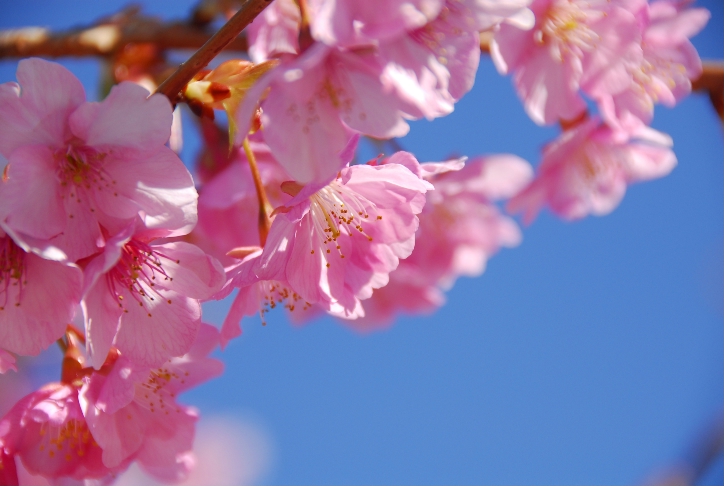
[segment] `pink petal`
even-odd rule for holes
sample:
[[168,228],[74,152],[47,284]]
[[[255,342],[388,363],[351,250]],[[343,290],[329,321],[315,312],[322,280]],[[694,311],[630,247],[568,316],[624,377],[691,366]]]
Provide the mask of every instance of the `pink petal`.
[[105,100],[99,103],[87,103],[80,107],[70,118],[70,123],[73,133],[90,147],[124,147],[140,151],[155,151],[169,140],[172,120],[172,110],[167,97],[158,94],[148,97],[148,91],[135,83],[123,82],[113,87]]
[[108,285],[106,276],[102,275],[98,281],[88,290],[83,299],[82,306],[85,319],[86,340],[86,347],[92,366],[99,370],[104,363],[112,345],[119,328],[120,320],[123,311]]
[[52,151],[45,146],[27,146],[16,149],[9,158],[7,178],[0,187],[4,206],[3,212],[9,213],[6,221],[15,230],[37,238],[48,239],[61,233],[65,229],[67,217],[64,210],[56,173],[56,165]]
[[195,299],[207,299],[219,291],[226,280],[224,269],[216,259],[208,255],[196,246],[183,242],[174,242],[161,245],[152,245],[153,250],[165,256],[162,260],[163,269],[172,279],[168,282],[161,282],[157,284],[174,291],[181,295]]
[[67,119],[75,109],[85,101],[85,94],[82,84],[71,72],[59,64],[35,58],[20,61],[17,72],[20,89],[13,83],[0,84],[0,153],[8,158],[15,149],[23,145],[33,144],[55,147],[62,145],[68,136]]
[[116,337],[116,347],[133,362],[135,366],[153,368],[161,365],[171,357],[182,355],[188,351],[193,343],[200,325],[201,307],[197,300],[190,299],[171,291],[158,288],[153,290],[139,280],[138,284],[143,287],[147,295],[155,295],[154,300],[143,299],[144,306],[135,304],[133,294],[124,290],[123,294],[127,312],[121,316],[120,328]]
[[80,299],[82,280],[82,273],[77,266],[42,259],[31,253],[26,253],[23,264],[24,272],[22,284],[17,286],[10,278],[4,283],[5,288],[0,294],[0,338],[3,348],[14,353],[24,355],[35,355],[62,336],[67,325],[72,319]]

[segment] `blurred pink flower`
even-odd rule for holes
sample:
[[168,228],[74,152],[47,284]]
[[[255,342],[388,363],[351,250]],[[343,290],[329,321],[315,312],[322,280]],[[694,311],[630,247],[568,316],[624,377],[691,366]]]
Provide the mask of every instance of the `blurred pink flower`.
[[152,370],[138,366],[122,355],[118,358],[107,373],[94,372],[84,383],[80,393],[80,403],[91,433],[102,450],[102,462],[110,467],[116,467],[136,459],[146,472],[164,481],[180,481],[186,476],[193,465],[192,448],[195,426],[198,416],[194,409],[176,404],[176,395],[222,373],[223,363],[207,356],[219,343],[219,333],[213,326],[202,324],[192,347],[186,355],[171,359],[160,367]]
[[609,125],[630,132],[649,124],[653,117],[654,104],[659,103],[671,107],[691,92],[691,80],[696,79],[702,72],[701,61],[696,50],[688,39],[698,33],[708,21],[710,14],[706,9],[687,9],[688,2],[662,0],[643,5],[637,13],[638,21],[643,34],[640,53],[630,52],[620,60],[621,69],[612,69],[605,75],[584,86],[585,91],[597,100],[604,118]]
[[154,232],[142,227],[140,223],[130,225],[106,242],[104,252],[89,262],[85,270],[84,295],[82,302],[87,336],[87,345],[92,365],[97,369],[103,364],[112,345],[116,347],[137,366],[155,367],[162,364],[171,357],[186,353],[196,337],[201,321],[201,306],[199,300],[208,298],[219,290],[225,281],[223,269],[217,261],[193,245],[183,242],[152,244]]
[[6,176],[0,187],[0,217],[16,232],[36,239],[51,240],[72,262],[96,252],[101,241],[101,227],[114,234],[140,214],[148,227],[187,231],[196,223],[196,192],[190,175],[176,155],[164,145],[169,139],[172,115],[168,99],[160,95],[149,96],[146,90],[132,83],[122,83],[112,89],[108,97],[100,103],[87,103],[81,82],[61,65],[39,59],[20,61],[17,74],[20,84],[6,83],[0,86],[0,152],[8,161]]
[[513,212],[523,212],[525,222],[531,222],[544,205],[548,205],[553,212],[566,219],[579,219],[589,214],[602,215],[610,213],[621,201],[629,184],[665,176],[676,166],[676,158],[671,148],[672,142],[669,136],[649,128],[644,128],[629,138],[622,139],[622,134],[611,129],[595,117],[578,126],[566,131],[555,141],[545,147],[536,179],[508,203],[508,209]]
[[90,432],[78,401],[78,392],[75,386],[58,383],[50,384],[20,400],[0,422],[0,442],[3,446],[4,453],[21,459],[28,472],[48,478],[53,484],[57,484],[61,478],[72,478],[78,480],[90,478],[106,478],[126,467],[127,463],[111,469],[105,466],[101,458],[102,451]]
[[257,63],[276,58],[282,58],[289,55],[297,55],[299,51],[299,31],[301,20],[301,16],[298,4],[293,0],[276,0],[263,10],[246,29],[249,43],[249,54],[253,62]]
[[339,0],[333,1],[309,0],[311,34],[315,39],[326,44],[347,47],[367,45],[397,37],[406,32],[423,26],[438,16],[445,2],[441,0],[390,0],[361,2],[353,0]]
[[54,247],[39,245],[31,246],[0,221],[0,371],[6,369],[9,358],[3,358],[4,350],[23,355],[35,355],[61,337],[67,325],[72,319],[82,294],[82,272],[76,265],[65,262],[53,261],[57,259],[64,259],[65,255]]
[[[194,455],[196,459],[196,465],[187,478],[178,484],[192,486],[204,484],[211,484],[215,486],[234,486],[254,484],[260,484],[268,470],[272,459],[271,440],[268,432],[252,420],[240,418],[237,413],[233,416],[209,416],[205,414],[198,422],[196,437],[194,443]],[[140,484],[148,486],[162,485],[163,483],[145,474],[133,465],[113,483],[118,486],[135,486]]]
[[633,14],[626,9],[640,0],[592,0],[536,0],[530,5],[536,17],[536,23],[532,30],[523,30],[510,22],[501,24],[491,45],[491,55],[499,71],[504,74],[512,73],[515,86],[529,116],[538,124],[551,124],[561,119],[568,120],[575,119],[585,110],[585,103],[578,92],[583,78],[590,82],[593,76],[601,76],[625,54],[640,48],[641,34]]
[[[249,166],[243,151],[237,149],[235,156],[228,165],[205,184],[200,192],[198,207],[199,213],[199,222],[193,233],[193,242],[208,251],[225,264],[232,264],[232,259],[226,256],[227,252],[237,247],[244,246],[259,245],[258,220],[259,215],[257,195]],[[270,204],[275,207],[283,204],[291,198],[280,190],[280,184],[290,178],[273,157],[268,147],[262,141],[250,141],[250,146],[254,154],[265,191]],[[261,138],[255,134],[252,138],[257,139]]]

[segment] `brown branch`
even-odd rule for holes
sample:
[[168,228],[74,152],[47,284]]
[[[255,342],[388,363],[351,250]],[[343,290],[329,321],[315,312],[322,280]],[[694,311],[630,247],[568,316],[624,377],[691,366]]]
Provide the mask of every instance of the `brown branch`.
[[156,91],[165,95],[174,103],[185,85],[192,80],[193,76],[201,70],[238,36],[241,31],[249,24],[270,4],[272,0],[247,0],[233,17],[184,63],[179,66],[178,70],[163,82]]
[[703,63],[703,71],[700,77],[692,82],[692,89],[695,91],[701,91],[708,92],[711,102],[723,123],[724,121],[724,62],[720,61],[707,61]]
[[[208,41],[213,34],[191,22],[178,22],[165,23],[158,19],[140,15],[137,9],[128,9],[113,16],[102,19],[92,25],[56,32],[40,27],[30,27],[0,31],[0,58],[21,58],[35,56],[50,58],[64,57],[109,56],[119,51],[129,44],[146,43],[154,44],[162,50],[169,49],[198,49]],[[247,46],[246,37],[237,37],[228,44],[227,49],[246,52]]]

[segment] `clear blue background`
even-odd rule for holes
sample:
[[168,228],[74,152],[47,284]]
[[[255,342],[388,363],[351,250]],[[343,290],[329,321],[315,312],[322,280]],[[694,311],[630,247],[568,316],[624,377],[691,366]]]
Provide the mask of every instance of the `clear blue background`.
[[[722,128],[705,95],[693,95],[672,110],[658,107],[653,127],[672,135],[680,165],[665,179],[631,187],[620,207],[611,215],[567,224],[545,213],[525,231],[522,246],[495,255],[482,278],[458,280],[445,307],[431,317],[401,318],[391,330],[363,337],[326,318],[301,328],[290,326],[282,313],[273,314],[264,328],[256,318],[244,322],[244,334],[222,353],[228,369],[223,377],[187,394],[184,400],[205,412],[250,413],[272,433],[276,460],[266,483],[404,483],[629,484],[643,481],[687,453],[692,441],[722,416],[723,392],[723,159]],[[434,122],[416,122],[401,144],[424,161],[439,160],[453,154],[516,153],[537,165],[540,147],[557,134],[556,129],[536,127],[526,116],[507,78],[499,77],[489,60],[483,56],[474,90],[463,98],[452,115]],[[118,10],[122,2],[1,1],[0,28],[35,25],[63,28],[86,23]],[[703,59],[722,59],[723,15],[721,0],[699,2],[713,12],[709,26],[693,40]],[[97,92],[98,66],[94,60],[62,60],[82,80],[92,97]],[[144,11],[170,18],[185,17],[192,1],[154,1]],[[723,483],[724,466],[720,456],[703,483]],[[184,162],[191,163],[199,141],[187,130]],[[205,319],[220,324],[226,304],[208,305]],[[14,80],[15,62],[1,60],[0,82]]]

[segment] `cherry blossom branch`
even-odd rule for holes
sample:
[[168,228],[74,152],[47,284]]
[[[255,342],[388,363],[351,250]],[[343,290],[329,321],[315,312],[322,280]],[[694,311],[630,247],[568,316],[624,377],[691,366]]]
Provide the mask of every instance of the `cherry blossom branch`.
[[272,0],[247,0],[232,18],[223,26],[173,74],[160,85],[156,92],[166,95],[174,103],[178,95],[185,85],[192,80],[193,76],[206,66],[229,44],[235,39],[244,28],[248,25],[270,4]]
[[[99,20],[95,24],[58,32],[42,27],[29,27],[0,31],[0,58],[20,58],[36,56],[48,58],[66,57],[109,56],[121,51],[126,45],[144,43],[153,44],[162,50],[171,49],[198,49],[208,41],[212,34],[190,22],[174,22],[166,23],[150,17],[139,15],[138,9],[128,9],[110,17]],[[245,37],[239,37],[232,40],[226,48],[231,50],[246,51],[247,42]]]
[[247,137],[245,137],[243,143],[243,148],[250,166],[252,176],[257,194],[259,210],[258,228],[260,240],[260,246],[264,247],[270,228],[271,224],[267,209],[270,206],[265,192],[255,157],[251,148]]

